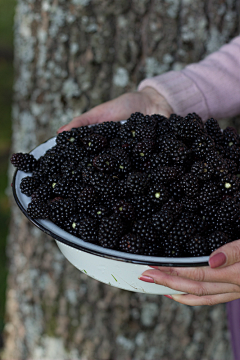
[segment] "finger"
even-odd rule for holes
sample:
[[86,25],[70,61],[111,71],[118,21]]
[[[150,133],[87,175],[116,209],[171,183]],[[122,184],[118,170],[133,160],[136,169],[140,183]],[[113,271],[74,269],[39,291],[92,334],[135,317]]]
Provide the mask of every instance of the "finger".
[[170,275],[184,278],[202,282],[223,282],[235,284],[240,286],[240,280],[239,276],[240,270],[240,262],[227,267],[213,269],[208,266],[204,267],[188,267],[184,268],[180,267],[157,267],[160,271]]
[[229,302],[240,298],[240,294],[238,293],[228,293],[226,294],[221,294],[206,296],[199,297],[194,295],[189,294],[185,295],[171,295],[172,299],[182,304],[193,306],[209,305],[210,306],[223,303]]
[[74,118],[71,122],[58,130],[58,132],[67,131],[74,127],[86,126],[87,125],[99,123],[107,121],[116,121],[125,120],[134,112],[139,111],[144,113],[146,108],[146,101],[142,93],[138,92],[134,93],[128,93],[121,96],[113,100],[104,103],[95,107],[89,111],[79,116]]
[[239,292],[240,295],[240,286],[234,284],[224,283],[220,283],[204,282],[194,281],[190,279],[169,275],[158,270],[146,270],[141,276],[146,276],[152,278],[156,284],[158,284],[169,287],[172,289],[188,293],[199,296],[220,294],[222,293]]
[[240,240],[236,240],[229,243],[221,247],[212,253],[209,260],[209,264],[211,268],[215,268],[224,267],[240,262]]

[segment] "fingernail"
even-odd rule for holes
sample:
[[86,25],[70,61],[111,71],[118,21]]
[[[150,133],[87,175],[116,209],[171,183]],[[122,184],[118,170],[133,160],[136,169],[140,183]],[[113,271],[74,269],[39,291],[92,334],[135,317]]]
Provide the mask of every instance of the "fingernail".
[[211,257],[210,256],[209,263],[210,267],[212,268],[216,268],[221,266],[225,264],[227,259],[226,260],[226,255],[223,253],[221,252],[216,254]]
[[66,125],[65,125],[61,127],[57,130],[57,133],[64,131],[65,131]]
[[151,277],[143,275],[141,275],[138,279],[142,281],[149,282],[150,283],[154,283],[154,281]]
[[172,299],[174,298],[170,295],[163,295],[168,298]]

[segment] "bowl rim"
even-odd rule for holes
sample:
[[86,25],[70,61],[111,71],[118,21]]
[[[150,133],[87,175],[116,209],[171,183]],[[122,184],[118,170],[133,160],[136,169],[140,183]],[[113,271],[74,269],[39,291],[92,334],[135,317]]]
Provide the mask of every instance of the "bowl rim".
[[[31,173],[26,173],[16,169],[13,176],[12,187],[13,196],[16,203],[22,212],[32,224],[54,239],[74,248],[94,255],[103,257],[108,259],[136,264],[155,266],[178,267],[192,267],[209,266],[208,262],[209,256],[193,257],[161,257],[142,255],[132,254],[110,249],[104,248],[99,245],[89,243],[67,232],[51,222],[51,226],[61,230],[64,236],[63,236],[48,228],[48,223],[51,220],[39,220],[31,218],[28,214],[26,208],[17,193],[17,186],[16,182],[17,178],[20,173],[24,174],[24,177],[31,176]],[[57,136],[54,136],[37,146],[28,153],[32,154],[40,147],[48,142],[55,140]]]

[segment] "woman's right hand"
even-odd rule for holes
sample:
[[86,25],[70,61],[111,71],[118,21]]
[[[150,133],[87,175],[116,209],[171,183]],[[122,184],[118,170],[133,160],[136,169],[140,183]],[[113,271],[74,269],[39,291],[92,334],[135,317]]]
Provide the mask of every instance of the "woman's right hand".
[[127,93],[120,96],[113,100],[104,103],[95,107],[79,116],[74,118],[71,122],[61,127],[57,132],[60,133],[64,131],[68,131],[72,128],[109,121],[116,121],[125,120],[130,117],[131,114],[135,112],[140,112],[144,114],[144,115],[159,114],[169,117],[173,111],[171,107],[163,96],[159,94],[156,90],[150,87],[146,87],[140,91]]

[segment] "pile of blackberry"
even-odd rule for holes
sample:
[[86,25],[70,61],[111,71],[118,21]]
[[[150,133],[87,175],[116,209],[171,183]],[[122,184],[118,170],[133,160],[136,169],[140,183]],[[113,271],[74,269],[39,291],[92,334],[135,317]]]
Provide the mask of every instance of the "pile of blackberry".
[[209,255],[220,246],[240,238],[240,137],[233,128],[229,127],[222,132],[217,121],[211,117],[205,124],[196,113],[189,114],[184,118],[173,113],[169,118],[156,114],[150,116],[135,112],[124,124],[117,122],[106,122],[89,127],[85,126],[60,133],[56,139],[56,144],[37,160],[30,154],[16,153],[11,158],[12,164],[20,170],[29,173],[20,184],[21,192],[32,198],[27,210],[32,218],[48,219],[66,231],[86,241],[108,248],[130,253],[151,256],[186,257]]

